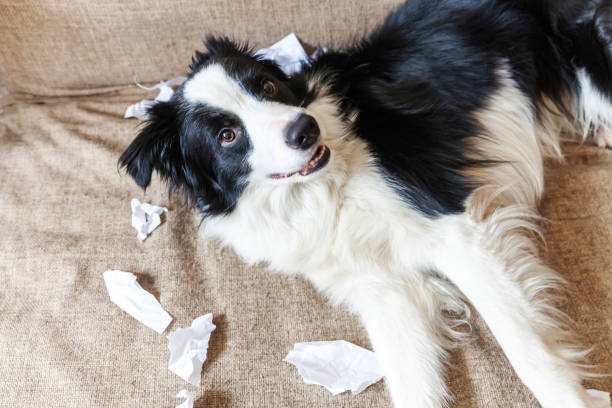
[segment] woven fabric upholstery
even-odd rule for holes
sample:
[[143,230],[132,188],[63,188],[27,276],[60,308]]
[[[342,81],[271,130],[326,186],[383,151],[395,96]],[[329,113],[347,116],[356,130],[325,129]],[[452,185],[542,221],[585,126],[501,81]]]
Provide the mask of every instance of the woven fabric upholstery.
[[294,31],[307,43],[338,46],[351,41],[381,21],[388,11],[399,4],[399,0],[366,1],[342,0],[303,1],[299,0],[236,0],[229,2],[222,0],[191,0],[169,1],[164,0],[104,1],[79,0],[69,1],[21,0],[0,0],[0,76],[4,76],[11,91],[45,95],[67,95],[96,93],[117,85],[130,84],[135,77],[141,82],[154,82],[184,73],[195,49],[202,48],[202,40],[206,34],[218,33],[240,40],[248,40],[255,48],[267,45]]
[[[334,397],[321,387],[305,385],[294,367],[281,361],[295,342],[344,339],[369,348],[367,337],[359,322],[341,307],[332,307],[302,279],[271,274],[263,268],[247,267],[230,251],[197,236],[197,215],[183,207],[178,197],[170,199],[158,178],[144,194],[128,177],[117,173],[116,158],[134,136],[138,122],[121,118],[126,104],[151,94],[137,89],[108,96],[57,98],[22,101],[6,106],[0,116],[0,211],[3,227],[0,246],[0,407],[28,406],[63,407],[174,407],[173,395],[184,387],[197,393],[197,407],[391,407],[382,382],[355,396],[345,394]],[[553,165],[547,174],[548,193],[541,210],[552,222],[543,224],[548,247],[545,257],[570,283],[570,300],[561,307],[575,319],[586,344],[595,345],[592,361],[602,363],[601,371],[610,372],[612,341],[612,289],[610,248],[612,244],[612,153],[597,148],[569,145],[567,165]],[[101,276],[105,269],[122,269],[136,273],[142,285],[156,295],[175,320],[170,329],[187,326],[197,316],[212,311],[217,329],[212,336],[200,387],[192,387],[167,370],[168,352],[166,339],[133,319],[110,302]],[[536,408],[483,323],[475,318],[473,340],[452,354],[449,380],[459,408]],[[162,225],[141,245],[130,225],[130,199],[134,197],[170,208]],[[590,384],[600,389],[612,390],[612,378]]]

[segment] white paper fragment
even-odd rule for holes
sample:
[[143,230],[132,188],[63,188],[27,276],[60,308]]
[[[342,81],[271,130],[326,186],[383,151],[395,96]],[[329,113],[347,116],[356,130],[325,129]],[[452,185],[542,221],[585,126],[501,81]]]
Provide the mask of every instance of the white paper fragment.
[[270,47],[261,49],[255,52],[255,55],[274,61],[288,77],[289,76],[301,71],[303,65],[309,63],[310,59],[296,35],[291,33],[271,46]]
[[382,372],[374,352],[368,350],[343,340],[336,341],[324,341],[305,343],[296,343],[284,360],[296,366],[305,383],[322,385],[334,395],[350,390],[354,394],[358,394],[370,385],[379,381],[383,376]]
[[169,101],[174,93],[172,86],[180,86],[185,81],[186,77],[182,76],[180,77],[176,77],[166,81],[162,81],[158,84],[152,87],[145,87],[139,84],[135,81],[137,86],[146,90],[150,90],[159,89],[159,93],[154,100],[142,100],[135,104],[128,106],[124,115],[124,118],[130,118],[134,117],[143,120],[149,120],[148,110],[150,107],[159,102],[165,102]]
[[167,337],[169,342],[168,347],[170,351],[170,360],[167,368],[186,381],[195,386],[199,386],[201,374],[202,366],[206,358],[208,345],[211,333],[215,330],[216,326],[212,323],[213,315],[210,313],[194,319],[191,326],[186,328],[180,328],[170,333]]
[[177,398],[181,398],[186,400],[179,405],[175,407],[177,408],[193,408],[194,406],[194,398],[195,398],[193,393],[184,389],[183,389],[174,397]]
[[590,389],[586,391],[591,399],[592,404],[592,408],[610,408],[611,400],[610,393],[602,391]]
[[137,231],[137,237],[140,242],[144,241],[149,234],[161,224],[161,214],[168,211],[167,208],[157,206],[146,203],[142,203],[137,199],[135,198],[131,200],[132,217],[131,219],[132,225]]
[[153,295],[142,288],[137,281],[134,274],[117,270],[109,270],[102,273],[111,301],[137,320],[154,330],[160,334],[165,330],[173,319],[163,308]]

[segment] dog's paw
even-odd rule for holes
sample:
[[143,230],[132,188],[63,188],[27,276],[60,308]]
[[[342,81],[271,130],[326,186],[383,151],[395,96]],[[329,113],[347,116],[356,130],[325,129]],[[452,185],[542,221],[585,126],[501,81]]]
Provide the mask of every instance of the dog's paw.
[[603,128],[599,130],[598,130],[595,136],[595,141],[598,146],[609,150],[612,150],[612,129],[610,128]]

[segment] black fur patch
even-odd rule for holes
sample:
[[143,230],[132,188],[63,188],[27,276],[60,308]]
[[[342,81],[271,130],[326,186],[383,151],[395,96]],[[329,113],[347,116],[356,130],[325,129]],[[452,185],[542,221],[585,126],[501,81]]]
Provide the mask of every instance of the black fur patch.
[[262,81],[271,80],[277,85],[278,91],[272,100],[282,103],[295,106],[302,106],[306,93],[306,83],[303,76],[299,74],[289,79],[276,63],[256,56],[248,45],[235,42],[225,37],[208,37],[205,42],[208,52],[204,53],[198,51],[192,60],[190,78],[213,61],[221,64],[228,75],[237,81],[246,92],[259,99],[271,99],[262,92]]
[[[187,202],[198,206],[204,214],[216,214],[227,213],[233,209],[245,185],[247,176],[250,170],[245,158],[251,148],[248,136],[244,132],[240,119],[231,114],[202,105],[195,107],[187,107],[181,100],[181,93],[179,92],[172,100],[154,105],[149,111],[151,117],[138,136],[121,156],[119,162],[142,188],[146,188],[150,183],[152,171],[156,170],[164,180],[168,181],[172,189],[183,190]],[[231,147],[222,147],[219,141],[219,132],[226,128],[232,128],[239,132],[243,132]]]
[[[544,95],[559,101],[564,91],[575,88],[574,44],[579,39],[576,22],[584,7],[579,1],[503,0],[411,0],[386,17],[384,24],[355,46],[340,52],[330,52],[314,63],[310,73],[320,71],[332,85],[333,92],[341,98],[344,111],[358,110],[358,117],[354,127],[357,135],[368,141],[384,174],[389,178],[390,183],[407,202],[428,216],[463,212],[465,200],[475,187],[462,173],[467,167],[496,165],[489,161],[475,161],[467,158],[470,151],[468,139],[479,134],[478,124],[472,119],[474,112],[486,106],[488,99],[499,87],[495,72],[501,68],[507,68],[523,93],[530,98],[535,110]],[[590,40],[593,48],[600,45]]]

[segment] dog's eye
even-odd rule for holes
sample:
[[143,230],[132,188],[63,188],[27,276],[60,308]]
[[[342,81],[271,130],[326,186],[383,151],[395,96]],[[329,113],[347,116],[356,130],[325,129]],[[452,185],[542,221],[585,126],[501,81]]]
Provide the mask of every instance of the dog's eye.
[[269,80],[264,80],[262,83],[262,89],[265,95],[270,96],[272,96],[276,94],[277,90],[275,83]]
[[226,145],[230,144],[235,141],[236,137],[236,134],[234,130],[230,129],[223,129],[220,133],[220,141],[222,145]]

